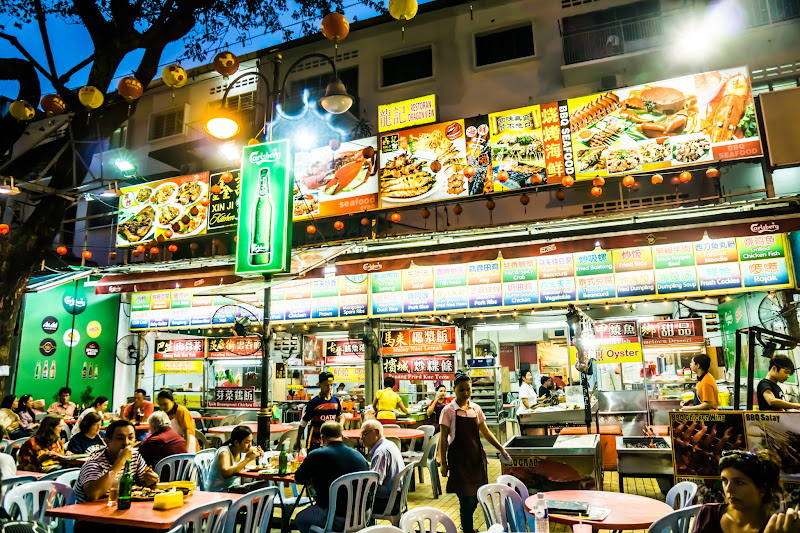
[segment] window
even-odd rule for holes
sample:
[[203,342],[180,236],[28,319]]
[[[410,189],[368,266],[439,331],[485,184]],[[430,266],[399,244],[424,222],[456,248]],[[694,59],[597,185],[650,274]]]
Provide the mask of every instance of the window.
[[532,27],[530,23],[523,26],[475,36],[475,48],[476,66],[482,66],[506,61],[519,58],[534,56],[534,45]]
[[[238,111],[249,110],[255,107],[255,101],[256,91],[244,93],[234,95],[228,95],[225,101],[225,109],[229,111]],[[222,106],[222,99],[212,103],[211,106],[216,109]]]
[[411,81],[433,77],[432,50],[431,46],[423,49],[403,54],[382,58],[382,87],[387,87]]
[[184,109],[181,108],[151,115],[149,138],[150,141],[164,138],[184,133]]
[[108,150],[110,150],[127,147],[127,132],[128,128],[127,124],[124,124],[116,130],[111,135],[108,140]]

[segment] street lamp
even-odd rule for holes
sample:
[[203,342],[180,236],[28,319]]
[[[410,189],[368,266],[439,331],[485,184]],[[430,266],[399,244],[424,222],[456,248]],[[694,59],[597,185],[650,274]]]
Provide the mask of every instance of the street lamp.
[[228,84],[223,94],[221,109],[206,122],[206,131],[215,138],[223,140],[232,138],[241,130],[234,114],[224,108],[229,91],[242,78],[256,76],[262,79],[266,85],[268,98],[267,115],[264,122],[271,122],[274,114],[274,109],[280,98],[285,92],[288,77],[295,66],[309,58],[320,58],[328,62],[332,68],[335,79],[328,84],[325,95],[320,99],[320,103],[325,110],[332,114],[342,114],[349,110],[354,101],[353,96],[349,95],[338,75],[335,63],[326,55],[318,53],[312,53],[301,57],[291,65],[280,86],[281,90],[277,94],[281,57],[279,53],[273,61],[273,81],[271,85],[264,75],[257,71],[248,72],[241,75]]

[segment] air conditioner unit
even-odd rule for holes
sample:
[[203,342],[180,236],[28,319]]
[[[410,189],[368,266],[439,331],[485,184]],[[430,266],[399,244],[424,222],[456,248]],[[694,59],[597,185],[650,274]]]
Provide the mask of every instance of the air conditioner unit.
[[611,90],[619,88],[623,85],[622,76],[621,74],[606,74],[601,76],[600,80],[600,84],[601,90]]

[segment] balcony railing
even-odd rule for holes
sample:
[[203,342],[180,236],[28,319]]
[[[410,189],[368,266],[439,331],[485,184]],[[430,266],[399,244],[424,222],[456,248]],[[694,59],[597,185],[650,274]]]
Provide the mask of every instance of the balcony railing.
[[800,18],[800,0],[747,0],[739,3],[744,11],[744,22],[745,26],[752,27],[778,23],[796,18]]
[[572,64],[625,54],[653,48],[663,44],[664,38],[663,23],[660,15],[651,17],[629,20],[605,25],[583,32],[562,36],[562,40],[565,64]]

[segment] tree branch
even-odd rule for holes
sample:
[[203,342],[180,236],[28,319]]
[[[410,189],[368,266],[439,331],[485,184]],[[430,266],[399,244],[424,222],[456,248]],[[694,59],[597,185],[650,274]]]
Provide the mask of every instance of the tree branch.
[[98,44],[103,43],[103,40],[108,32],[108,27],[110,24],[104,17],[93,0],[73,0],[73,4],[82,22],[89,32],[96,49]]
[[[36,105],[39,101],[41,94],[41,90],[38,77],[35,69],[30,62],[16,58],[0,59],[0,80],[17,80],[20,86],[18,98],[23,99]],[[9,113],[0,119],[0,153],[6,153],[26,130],[26,124],[18,122]]]
[[92,62],[95,58],[95,54],[92,54],[84,60],[73,67],[63,75],[58,78],[58,82],[66,84],[73,75]]
[[46,55],[52,78],[57,78],[57,74],[48,33],[46,27],[46,18],[41,5],[41,0],[35,0],[34,4],[39,28],[41,34]]
[[10,42],[28,61],[52,83],[56,82],[51,74],[42,67],[19,42],[15,36],[10,35],[0,32],[0,38],[3,38]]

